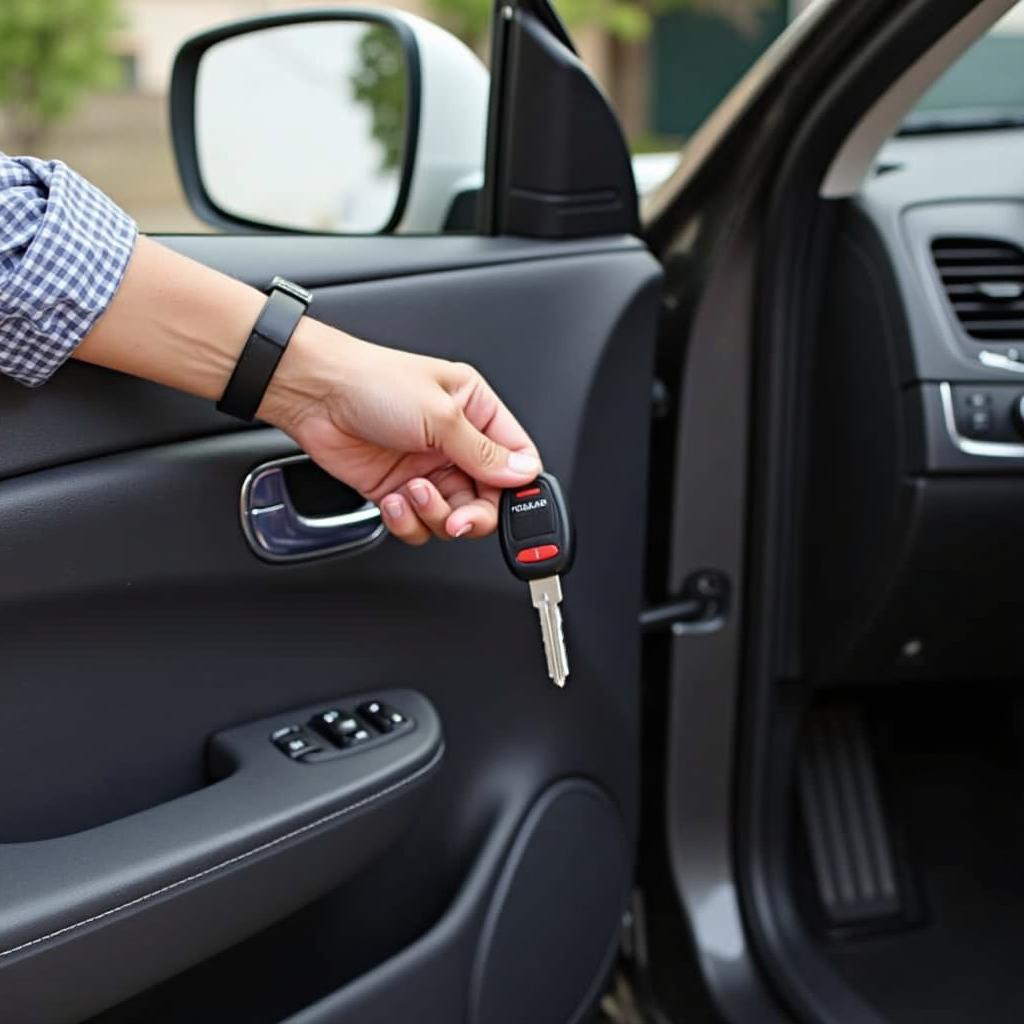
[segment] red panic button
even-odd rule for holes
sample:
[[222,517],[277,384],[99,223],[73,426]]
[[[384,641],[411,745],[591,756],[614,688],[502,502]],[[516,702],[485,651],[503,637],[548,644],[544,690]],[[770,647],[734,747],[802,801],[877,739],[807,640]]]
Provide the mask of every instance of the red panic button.
[[518,552],[516,556],[517,563],[537,563],[546,561],[556,557],[559,553],[559,549],[557,545],[551,544],[536,547],[526,548]]
[[516,499],[523,499],[539,495],[542,490],[538,487],[529,487],[519,491],[515,495]]

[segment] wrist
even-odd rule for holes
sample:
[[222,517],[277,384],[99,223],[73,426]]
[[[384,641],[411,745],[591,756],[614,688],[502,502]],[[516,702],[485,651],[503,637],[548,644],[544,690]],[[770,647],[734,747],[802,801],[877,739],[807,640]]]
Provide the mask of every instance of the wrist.
[[345,380],[345,367],[352,349],[361,343],[357,339],[305,316],[299,322],[272,377],[257,414],[260,420],[293,434],[299,423],[324,407],[327,398],[339,381]]

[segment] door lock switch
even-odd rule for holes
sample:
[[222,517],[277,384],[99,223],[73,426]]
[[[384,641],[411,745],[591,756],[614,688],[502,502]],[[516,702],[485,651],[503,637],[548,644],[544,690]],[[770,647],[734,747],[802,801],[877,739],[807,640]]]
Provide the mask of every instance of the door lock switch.
[[407,723],[408,719],[405,715],[390,706],[378,701],[370,701],[359,706],[357,710],[360,716],[368,722],[373,728],[382,733],[389,733]]
[[298,727],[292,727],[280,736],[281,730],[275,731],[273,742],[280,750],[292,759],[297,759],[322,750],[322,746],[311,733]]

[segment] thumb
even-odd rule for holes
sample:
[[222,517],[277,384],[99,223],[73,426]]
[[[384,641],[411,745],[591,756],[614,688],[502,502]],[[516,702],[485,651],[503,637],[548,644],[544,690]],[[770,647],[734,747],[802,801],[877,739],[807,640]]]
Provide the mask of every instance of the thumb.
[[439,447],[452,462],[476,481],[487,485],[502,488],[520,485],[532,481],[542,469],[540,460],[532,450],[511,450],[495,441],[472,425],[462,410],[458,410],[447,419],[444,426],[437,434]]

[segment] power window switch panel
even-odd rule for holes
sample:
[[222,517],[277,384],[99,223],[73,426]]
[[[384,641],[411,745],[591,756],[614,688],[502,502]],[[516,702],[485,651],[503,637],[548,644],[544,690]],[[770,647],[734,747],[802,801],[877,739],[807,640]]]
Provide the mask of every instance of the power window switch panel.
[[405,724],[408,720],[406,716],[392,707],[379,701],[370,701],[359,706],[358,711],[362,717],[381,733],[388,733]]

